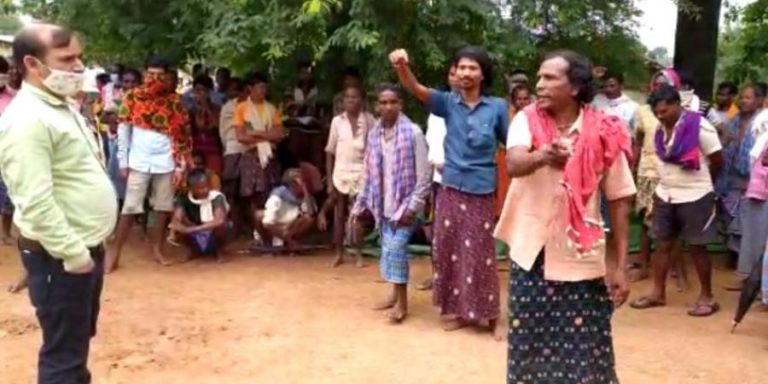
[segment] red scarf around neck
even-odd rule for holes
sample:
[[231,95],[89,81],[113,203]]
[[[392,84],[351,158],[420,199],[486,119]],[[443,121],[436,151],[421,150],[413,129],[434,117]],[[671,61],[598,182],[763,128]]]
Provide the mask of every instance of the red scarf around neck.
[[[618,157],[624,154],[629,161],[632,156],[631,142],[628,129],[619,118],[607,115],[588,105],[582,108],[582,123],[573,145],[574,153],[565,165],[563,185],[567,193],[569,227],[566,234],[575,246],[578,257],[588,254],[600,245],[599,241],[603,235],[603,228],[598,221],[591,220],[586,217],[586,204],[599,187],[600,179]],[[557,138],[556,124],[551,115],[533,103],[524,109],[532,136],[532,143],[534,149],[550,144]]]

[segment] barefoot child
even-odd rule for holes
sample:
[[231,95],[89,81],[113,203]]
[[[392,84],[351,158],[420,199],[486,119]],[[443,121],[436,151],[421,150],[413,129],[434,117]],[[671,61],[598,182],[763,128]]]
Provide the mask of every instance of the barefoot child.
[[187,176],[188,193],[180,195],[177,199],[170,229],[182,235],[185,244],[189,246],[191,256],[209,255],[215,254],[220,262],[224,261],[225,254],[224,249],[226,242],[226,228],[228,208],[226,199],[220,191],[211,189],[209,180],[204,170],[200,169],[193,169]]
[[430,185],[431,171],[427,158],[427,145],[423,134],[419,127],[402,113],[402,100],[399,89],[390,85],[383,85],[378,92],[378,107],[382,120],[369,132],[365,156],[365,183],[356,201],[351,213],[351,221],[356,224],[357,218],[366,210],[372,214],[381,233],[382,254],[380,264],[382,278],[393,285],[393,291],[387,300],[375,309],[391,309],[388,316],[393,323],[398,323],[404,320],[407,314],[407,286],[409,278],[409,266],[406,246],[416,227],[417,217],[423,209]]
[[316,209],[314,199],[310,193],[299,169],[293,168],[286,171],[282,179],[282,185],[272,190],[263,210],[255,211],[256,230],[265,244],[273,244],[272,239],[276,238],[282,240],[289,251],[296,249],[299,244],[297,239],[308,231],[315,221],[314,216]]

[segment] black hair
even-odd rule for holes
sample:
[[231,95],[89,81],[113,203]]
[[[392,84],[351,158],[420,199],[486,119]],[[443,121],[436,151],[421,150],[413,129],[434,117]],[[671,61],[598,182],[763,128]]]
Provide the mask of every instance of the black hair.
[[134,68],[128,68],[123,71],[120,75],[120,80],[122,81],[125,77],[126,75],[130,74],[134,76],[137,82],[139,85],[142,81],[142,76],[141,72]]
[[666,84],[653,91],[648,98],[647,101],[651,108],[655,108],[660,102],[664,102],[668,104],[681,104],[681,98],[679,92],[672,86]]
[[353,78],[361,79],[361,74],[358,68],[353,66],[348,66],[344,69],[343,76],[355,77]]
[[268,79],[266,75],[260,72],[252,72],[247,76],[246,81],[247,86],[252,86],[254,85],[263,83],[264,84],[268,84]]
[[162,69],[166,72],[171,72],[173,65],[170,60],[164,57],[160,56],[154,56],[147,60],[145,67],[148,69],[151,68],[158,68]]
[[606,81],[610,79],[614,79],[621,85],[625,84],[624,83],[624,76],[621,72],[615,71],[608,69],[610,70],[606,70],[606,71],[602,77],[602,81]]
[[0,73],[7,74],[10,70],[10,65],[8,61],[4,57],[0,56]]
[[200,86],[202,86],[209,90],[213,89],[214,85],[214,83],[212,79],[208,76],[203,74],[204,75],[199,75],[193,79],[193,87]]
[[105,84],[107,84],[111,82],[111,77],[109,73],[103,73],[96,75],[96,81]]
[[207,172],[203,169],[198,168],[194,168],[189,171],[186,178],[187,186],[191,186],[201,182],[208,182]]
[[217,75],[222,74],[222,75],[226,75],[227,77],[231,77],[231,71],[229,68],[225,67],[219,67],[216,72]]
[[244,80],[242,78],[236,77],[232,77],[229,82],[228,87],[234,87],[237,92],[242,92],[246,89],[246,85]]
[[756,94],[759,90],[759,93],[763,96],[757,96],[760,97],[766,97],[767,94],[768,96],[768,83],[764,82],[755,82],[754,85],[756,88]]
[[588,104],[592,102],[596,92],[593,83],[593,76],[592,65],[586,57],[571,50],[558,50],[547,53],[544,58],[544,62],[556,58],[563,58],[568,64],[568,68],[566,73],[570,83],[578,88],[577,100],[583,104]]
[[677,70],[678,75],[680,80],[680,83],[681,87],[685,86],[689,88],[693,88],[694,84],[694,77],[692,73],[690,71],[686,70]]
[[448,80],[452,71],[455,71],[455,65],[451,64],[447,69],[445,73],[444,79],[445,83],[444,82],[443,90],[448,92],[452,91],[452,89],[451,85]]
[[461,59],[469,59],[477,62],[481,69],[483,76],[481,87],[484,91],[492,87],[494,74],[493,63],[488,54],[483,48],[472,46],[466,46],[458,51],[454,56],[453,62],[453,66],[457,66]]
[[516,68],[508,73],[508,76],[523,75],[527,75],[525,70],[518,68]]
[[396,85],[389,83],[381,83],[376,89],[376,93],[377,97],[382,93],[387,91],[392,92],[396,95],[398,99],[402,100],[402,92],[400,88]]
[[297,70],[303,69],[306,68],[312,69],[313,67],[311,62],[306,60],[302,60],[297,63]]
[[195,76],[199,75],[199,74],[207,72],[205,66],[204,68],[204,64],[200,62],[196,63],[192,66],[192,75]]
[[22,76],[26,76],[26,69],[23,61],[26,56],[32,56],[42,61],[46,54],[49,48],[60,48],[68,47],[75,36],[74,32],[67,28],[59,26],[52,26],[51,33],[51,43],[50,47],[46,46],[40,36],[41,32],[41,28],[36,26],[22,28],[16,35],[12,45],[12,55],[19,70]]
[[727,91],[729,95],[734,95],[738,94],[738,88],[736,84],[732,82],[728,81],[724,81],[720,83],[719,83],[717,87],[717,92],[723,91]]

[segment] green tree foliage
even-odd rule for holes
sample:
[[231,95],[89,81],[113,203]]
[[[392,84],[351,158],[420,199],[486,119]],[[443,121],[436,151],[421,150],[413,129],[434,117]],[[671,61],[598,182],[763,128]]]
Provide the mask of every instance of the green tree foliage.
[[667,66],[672,66],[672,60],[666,47],[656,47],[648,53],[648,57],[653,60],[662,65]]
[[737,9],[730,15],[730,19],[725,31],[720,37],[718,71],[721,78],[739,82],[750,81],[764,81],[768,80],[768,24],[768,0],[758,0],[741,9]]
[[[178,60],[202,58],[212,65],[226,65],[241,73],[253,69],[268,71],[279,85],[291,81],[298,61],[310,61],[316,64],[319,80],[335,86],[345,65],[354,65],[361,69],[369,86],[395,77],[387,61],[387,52],[401,46],[409,51],[416,72],[425,83],[438,85],[444,82],[446,67],[457,48],[469,44],[487,46],[502,69],[522,68],[533,72],[542,51],[557,48],[572,48],[590,56],[595,63],[623,71],[630,77],[643,78],[645,50],[631,31],[632,18],[639,13],[631,0],[248,0],[22,0],[23,9],[37,17],[69,25],[82,32],[86,40],[88,57],[103,62],[139,63],[152,53],[162,53]],[[502,78],[499,73],[497,82],[501,91]]]
[[[631,83],[645,82],[647,76],[644,63],[646,51],[631,28],[635,26],[634,17],[641,15],[633,0],[603,0],[583,1],[561,0],[508,0],[510,20],[517,30],[528,31],[534,35],[534,58],[536,53],[565,47],[587,54],[595,64],[607,67],[624,73]],[[530,64],[535,66],[537,60],[531,60]]]
[[0,15],[0,34],[8,34],[13,35],[21,28],[22,24],[18,17],[16,15],[8,14]]

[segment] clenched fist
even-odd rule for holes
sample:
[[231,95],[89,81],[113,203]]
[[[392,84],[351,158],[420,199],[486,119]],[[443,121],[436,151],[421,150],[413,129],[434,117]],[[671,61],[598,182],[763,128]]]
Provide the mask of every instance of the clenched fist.
[[407,52],[403,49],[396,49],[390,53],[389,58],[393,66],[398,67],[408,65],[409,61]]

